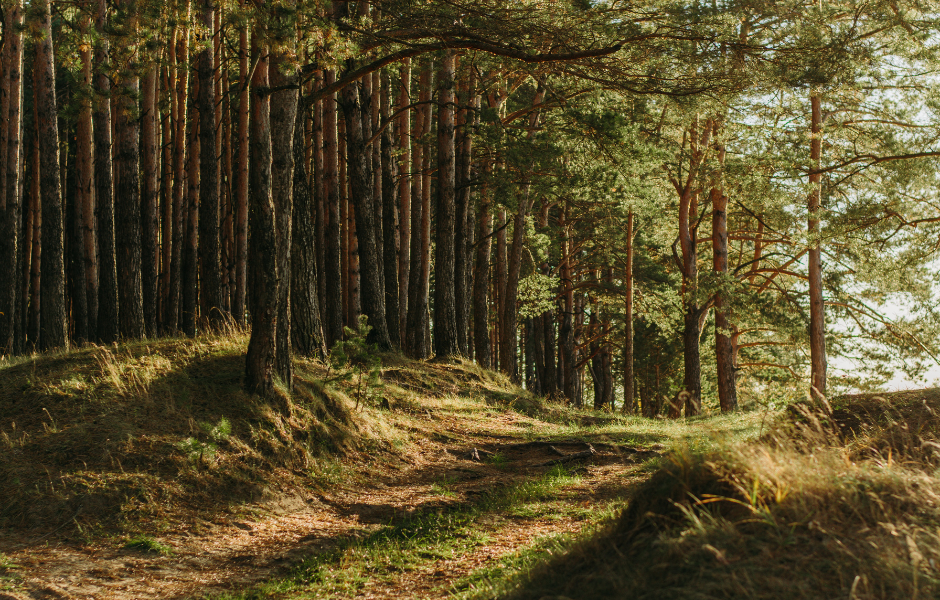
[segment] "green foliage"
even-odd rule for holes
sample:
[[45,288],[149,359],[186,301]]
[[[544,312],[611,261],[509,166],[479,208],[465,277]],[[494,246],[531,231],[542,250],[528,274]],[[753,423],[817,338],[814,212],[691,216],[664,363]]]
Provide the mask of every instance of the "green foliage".
[[140,535],[131,538],[124,544],[124,548],[139,551],[167,556],[175,554],[175,551],[169,546],[161,542],[150,536],[144,535]]
[[344,330],[346,339],[335,344],[330,353],[329,359],[332,376],[326,379],[331,382],[342,382],[353,387],[353,393],[356,399],[356,408],[362,403],[377,401],[383,385],[381,378],[381,358],[377,346],[366,341],[371,328],[368,324],[366,315],[360,315],[356,330],[345,326]]
[[227,439],[231,434],[231,423],[223,416],[215,425],[209,422],[199,422],[198,426],[210,440],[205,442],[189,437],[176,443],[177,449],[182,450],[193,463],[200,463],[213,460],[218,448],[217,444]]

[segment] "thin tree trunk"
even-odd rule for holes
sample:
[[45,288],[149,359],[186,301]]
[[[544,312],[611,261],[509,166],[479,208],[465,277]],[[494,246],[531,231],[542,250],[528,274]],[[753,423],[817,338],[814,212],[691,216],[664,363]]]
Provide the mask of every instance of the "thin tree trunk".
[[494,366],[502,367],[504,363],[502,343],[501,343],[506,325],[502,322],[505,311],[506,285],[507,279],[507,240],[506,231],[508,220],[506,210],[500,208],[497,221],[495,274],[496,300],[496,324],[495,328],[496,342],[494,346]]
[[472,274],[470,253],[474,222],[470,217],[472,210],[471,199],[472,135],[471,124],[478,113],[477,106],[479,99],[476,93],[475,71],[471,66],[468,76],[461,79],[461,90],[464,103],[460,111],[459,125],[460,135],[459,156],[456,189],[455,289],[458,345],[462,354],[469,357],[471,350],[469,323],[472,310],[471,305]]
[[[202,322],[213,329],[223,320],[220,272],[220,261],[221,255],[219,229],[220,218],[219,183],[220,164],[216,148],[217,126],[217,107],[215,73],[215,54],[212,40],[208,39],[206,45],[197,58],[199,130],[199,194],[198,217],[199,297]],[[202,23],[210,35],[214,31],[216,7],[213,0],[202,0]]]
[[490,261],[492,242],[490,238],[492,227],[492,220],[488,190],[484,187],[482,194],[479,213],[475,269],[473,284],[473,316],[475,355],[477,363],[484,368],[491,368],[492,364],[491,358],[489,334],[489,300],[488,295],[490,279]]
[[188,31],[184,28],[182,32],[174,36],[175,40],[171,48],[171,77],[174,82],[174,89],[171,94],[171,107],[173,127],[173,178],[171,198],[172,210],[172,253],[170,269],[170,285],[167,295],[168,300],[165,309],[164,321],[166,330],[171,333],[176,333],[180,326],[180,309],[182,298],[182,277],[184,253],[184,233],[186,162],[186,129],[188,76],[186,70],[179,64],[186,64],[188,52]]
[[634,350],[634,276],[633,271],[635,224],[635,216],[632,210],[628,213],[626,260],[624,271],[625,295],[625,306],[624,355],[624,401],[622,412],[632,414],[636,412],[635,398],[636,394],[635,385]]
[[187,125],[187,130],[186,197],[183,210],[184,226],[184,240],[182,248],[181,303],[181,327],[184,334],[190,337],[196,336],[198,301],[198,225],[200,186],[200,164],[201,146],[200,131],[201,117],[196,106],[200,91],[196,72],[191,77],[192,92],[188,100],[190,118]]
[[389,121],[391,115],[390,100],[391,88],[390,77],[387,71],[382,74],[381,87],[381,122],[385,127],[381,139],[382,190],[383,198],[383,251],[385,286],[386,315],[388,323],[389,337],[393,348],[397,349],[401,347],[401,328],[399,302],[399,235],[397,215],[398,206],[396,194],[397,190],[394,179],[397,168],[394,152],[395,123]]
[[95,199],[98,213],[99,275],[98,324],[97,336],[100,342],[109,343],[115,341],[119,334],[119,313],[114,218],[114,200],[112,186],[111,130],[112,124],[110,103],[111,83],[109,68],[110,54],[108,37],[105,31],[108,25],[106,0],[96,0],[96,28],[98,35],[95,48],[95,64],[98,70],[95,76],[96,101],[94,115],[94,139]]
[[267,47],[260,47],[257,52],[258,58],[252,83],[251,114],[251,211],[249,241],[249,257],[252,280],[250,305],[251,309],[251,333],[246,358],[246,389],[263,397],[272,396],[274,389],[277,317],[278,283],[276,243],[276,214],[272,191],[272,143],[270,113],[270,97],[266,92],[269,85]]
[[434,350],[437,357],[449,357],[460,355],[457,333],[455,286],[455,220],[456,216],[455,197],[455,179],[456,173],[454,123],[454,94],[453,83],[455,67],[455,55],[453,51],[446,51],[439,74],[438,119],[438,171],[435,258]]
[[[29,309],[28,320],[26,324],[26,340],[33,349],[38,349],[40,334],[41,284],[42,224],[42,218],[40,184],[40,149],[38,132],[34,126],[32,133],[32,152],[31,171],[27,175],[27,180],[31,182],[29,193],[31,218],[27,226],[31,234],[29,241],[30,258],[28,262],[29,268],[28,303]],[[38,103],[33,102],[34,121],[38,108]]]
[[[719,286],[715,299],[715,320],[716,338],[715,342],[719,404],[722,412],[729,412],[737,409],[736,379],[734,360],[734,352],[731,333],[732,325],[729,318],[730,305],[725,287],[729,284],[728,277],[728,244],[727,211],[728,200],[721,185],[719,172],[717,180],[710,191],[710,197],[713,211],[712,224],[713,268],[719,279]],[[724,166],[725,149],[723,144],[718,144],[718,160],[719,170]],[[715,127],[715,138],[721,125],[716,120]]]
[[811,108],[811,162],[813,170],[809,176],[810,192],[807,203],[808,213],[808,229],[811,246],[808,255],[808,264],[810,311],[811,389],[820,396],[826,396],[827,357],[826,352],[825,323],[825,308],[822,283],[821,232],[819,213],[821,206],[821,185],[822,175],[818,171],[821,165],[822,131],[821,99],[818,90],[812,89],[810,94]]
[[[276,350],[275,371],[288,389],[292,388],[292,376],[290,291],[291,287],[291,235],[294,175],[294,130],[297,118],[298,90],[286,89],[271,94],[270,109],[272,169],[272,196],[275,207],[278,283]],[[285,55],[277,54],[272,56],[269,77],[273,88],[294,84],[294,78],[286,76],[282,71],[288,67]],[[291,40],[288,47],[289,52],[295,43]]]
[[[425,206],[424,181],[430,177],[425,171],[426,142],[422,139],[430,132],[430,108],[428,104],[431,98],[432,64],[428,63],[423,67],[418,84],[419,107],[416,112],[415,137],[421,141],[415,144],[412,151],[413,167],[411,206],[411,242],[408,292],[409,296],[405,343],[407,353],[414,358],[427,358],[430,354],[430,349],[425,342],[426,336],[426,316],[428,305],[429,256],[425,256],[426,241],[429,248],[430,228],[430,202]],[[425,223],[427,223],[427,235],[425,235]]]
[[235,218],[235,290],[233,308],[234,320],[241,325],[245,323],[247,284],[248,236],[249,145],[249,107],[250,101],[248,75],[249,63],[248,40],[248,24],[239,29],[239,100],[237,120],[237,159],[235,169],[236,182],[234,204]]
[[158,68],[153,64],[142,81],[141,139],[142,201],[141,207],[142,227],[142,282],[144,321],[147,335],[151,337],[157,335],[158,281],[159,253],[158,238],[159,208],[158,101]]
[[577,372],[575,368],[574,329],[573,317],[575,309],[571,263],[568,215],[569,207],[565,206],[561,226],[563,232],[562,247],[561,279],[563,290],[563,309],[562,320],[559,332],[561,384],[563,393],[570,403],[577,404],[578,400]]
[[[326,231],[328,218],[326,196],[326,184],[324,178],[324,160],[323,113],[324,99],[319,99],[313,106],[312,124],[313,128],[312,179],[312,185],[316,215],[315,230],[318,290],[318,305],[321,309],[320,319],[322,324],[327,318],[324,309],[326,305]],[[323,72],[319,71],[316,76],[314,89],[321,89],[323,85]],[[324,337],[326,332],[324,328]]]
[[399,175],[399,258],[399,337],[401,342],[405,342],[409,299],[409,290],[411,251],[411,216],[412,212],[411,175],[412,166],[411,157],[411,126],[410,117],[411,111],[405,108],[411,103],[410,87],[411,59],[407,58],[400,65],[400,92],[398,100],[398,141],[400,153],[398,165]]
[[[68,144],[63,163],[65,190],[66,221],[67,225],[65,250],[67,262],[68,314],[71,318],[71,339],[74,344],[82,344],[90,340],[88,325],[88,318],[85,269],[83,227],[84,223],[82,198],[77,191],[77,181],[76,162],[77,144]],[[68,126],[64,127],[66,139],[77,139],[77,131]],[[74,92],[69,88],[68,97]],[[65,101],[71,101],[70,96]]]
[[55,68],[52,43],[51,8],[49,0],[40,0],[37,8],[42,14],[40,26],[43,38],[36,42],[34,69],[34,101],[37,106],[37,128],[39,144],[40,163],[37,175],[40,180],[40,187],[42,218],[42,243],[40,291],[41,295],[40,332],[39,346],[42,350],[67,346],[67,320],[65,302],[65,280],[62,191],[60,175],[55,76]]
[[[325,272],[326,282],[326,302],[324,307],[325,321],[325,332],[328,348],[343,339],[343,309],[341,219],[340,194],[338,172],[337,108],[336,95],[331,93],[324,99],[323,111],[324,164],[323,173],[325,201],[327,207],[328,219],[326,226]],[[324,85],[329,86],[335,82],[335,71],[327,70],[324,75]]]

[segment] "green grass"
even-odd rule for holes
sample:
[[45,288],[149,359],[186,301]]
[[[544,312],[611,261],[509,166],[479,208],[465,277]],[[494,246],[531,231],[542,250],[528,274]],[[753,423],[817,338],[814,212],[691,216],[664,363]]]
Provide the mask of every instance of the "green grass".
[[510,511],[513,507],[529,503],[554,501],[562,489],[579,482],[579,478],[562,468],[555,468],[541,477],[493,491],[474,503],[465,503],[446,510],[423,513],[399,523],[388,525],[362,538],[347,538],[332,549],[312,555],[302,562],[288,578],[268,582],[243,592],[213,596],[218,600],[244,600],[269,597],[314,598],[353,596],[369,581],[394,582],[403,573],[440,560],[454,558],[489,541],[485,517]]
[[140,535],[130,538],[124,545],[125,549],[141,551],[142,552],[157,554],[168,556],[175,554],[174,550],[169,546],[160,542],[152,537],[145,535]]

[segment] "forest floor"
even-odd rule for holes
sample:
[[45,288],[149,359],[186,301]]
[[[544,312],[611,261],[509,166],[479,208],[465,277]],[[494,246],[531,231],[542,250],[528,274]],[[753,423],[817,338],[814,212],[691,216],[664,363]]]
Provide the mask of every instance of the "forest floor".
[[358,369],[297,360],[293,391],[263,401],[240,390],[245,336],[232,334],[191,340],[167,340],[28,357],[0,364],[0,599],[317,598],[589,599],[622,598],[887,599],[940,597],[940,389],[794,403],[782,411],[754,410],[676,420],[645,419],[570,407],[531,396],[499,375],[466,363],[416,362],[384,355],[380,384]]
[[[250,496],[218,473],[233,469],[233,457],[250,455],[233,438],[214,445],[211,457],[171,459],[164,455],[180,453],[183,435],[215,422],[214,412],[172,405],[195,390],[225,386],[224,370],[241,362],[225,340],[219,343],[176,342],[111,352],[93,349],[62,357],[41,357],[9,366],[0,380],[7,392],[3,436],[12,455],[6,475],[21,488],[31,469],[46,472],[35,477],[33,499],[14,496],[10,506],[32,502],[55,507],[46,512],[22,505],[16,517],[34,526],[0,528],[0,600],[31,598],[108,598],[119,599],[224,597],[417,598],[469,597],[496,593],[507,577],[616,516],[639,481],[647,479],[658,456],[676,444],[707,444],[717,436],[753,437],[760,424],[756,414],[701,419],[694,423],[649,421],[537,402],[499,377],[466,366],[394,361],[382,371],[390,409],[361,406],[351,398],[332,393],[360,437],[383,435],[382,443],[351,443],[306,461],[305,468],[253,471],[252,479],[286,479]],[[190,428],[176,431],[173,442],[158,442],[156,431],[172,429],[168,420],[148,431],[147,419],[170,411],[184,412]],[[101,438],[128,436],[125,444],[110,447],[110,462],[81,447],[78,438]],[[130,487],[121,483],[130,473],[139,479],[150,472],[167,491],[162,494],[139,482]],[[9,398],[24,388],[41,407],[25,408]],[[207,497],[185,493],[186,487],[220,487]],[[90,494],[92,470],[99,488],[113,486],[112,494]],[[153,356],[165,356],[169,363],[141,375],[141,365],[162,364]],[[184,443],[209,446],[208,437],[197,435]],[[306,365],[308,374],[328,378],[320,366]],[[191,371],[182,385],[173,377],[182,368]],[[161,391],[161,377],[174,387],[171,395]],[[304,423],[297,408],[289,408],[290,419]],[[207,366],[212,364],[214,381],[203,381]],[[218,502],[230,487],[238,497]],[[133,404],[156,405],[139,413]],[[203,396],[227,398],[224,390]],[[238,408],[226,407],[235,422]]]

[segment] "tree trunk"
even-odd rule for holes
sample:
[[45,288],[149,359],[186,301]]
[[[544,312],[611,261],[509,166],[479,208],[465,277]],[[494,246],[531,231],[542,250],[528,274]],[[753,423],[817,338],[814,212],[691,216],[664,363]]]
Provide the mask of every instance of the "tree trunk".
[[470,112],[469,108],[475,108],[476,95],[475,86],[475,69],[470,66],[468,75],[461,78],[460,89],[462,105],[457,118],[456,128],[460,130],[458,152],[456,190],[455,261],[455,285],[457,342],[461,354],[469,357],[471,348],[468,341],[469,331],[469,319],[471,312],[471,299],[469,274],[470,254],[469,240],[472,236],[473,223],[469,221],[471,193],[472,136],[471,123],[477,111]]
[[394,122],[389,122],[391,115],[390,101],[391,89],[389,73],[384,71],[381,82],[381,121],[385,128],[381,137],[381,156],[383,207],[383,243],[386,313],[390,340],[393,348],[400,349],[402,325],[400,321],[399,296],[399,234],[397,218],[397,190],[394,178],[397,168],[394,152]]
[[635,226],[635,216],[632,210],[628,214],[626,260],[624,271],[625,295],[624,366],[624,401],[622,412],[632,414],[636,413],[636,402],[634,356],[634,278],[633,269]]
[[[68,300],[67,313],[71,318],[71,339],[74,344],[78,345],[89,341],[87,301],[85,285],[85,271],[83,229],[84,224],[82,199],[77,191],[76,153],[78,144],[68,144],[63,163],[67,230],[65,236],[65,255],[67,259],[67,276]],[[77,132],[70,127],[65,126],[65,139],[77,139]],[[71,101],[71,89],[65,102]]]
[[234,199],[235,223],[235,287],[234,302],[232,308],[235,320],[239,324],[245,324],[247,283],[248,237],[249,146],[249,73],[248,24],[239,29],[239,100],[237,120],[237,159],[235,169],[236,181]]
[[251,333],[246,358],[246,389],[263,397],[272,396],[274,389],[278,287],[276,240],[276,215],[272,191],[272,143],[270,113],[270,96],[266,93],[269,85],[267,48],[262,47],[257,50],[258,59],[252,83],[251,114],[251,210],[249,240],[249,257],[252,279],[250,305],[251,309]]
[[107,0],[96,0],[96,28],[98,35],[95,47],[95,64],[98,70],[95,76],[96,101],[94,115],[94,140],[95,198],[98,213],[99,275],[98,322],[97,338],[104,343],[114,342],[119,336],[119,313],[114,218],[114,198],[112,190],[111,125],[111,110],[110,106],[111,86],[109,67],[110,56],[108,36],[105,31],[107,27]]
[[[293,146],[295,125],[297,120],[298,90],[286,89],[272,94],[270,100],[270,114],[272,157],[272,195],[275,206],[278,284],[276,348],[275,368],[278,375],[288,389],[292,387],[291,321],[291,302],[290,298],[291,282],[291,253],[294,158]],[[294,78],[287,76],[281,71],[288,68],[285,55],[277,53],[272,57],[269,76],[273,88],[294,84]]]
[[354,83],[343,88],[341,105],[346,126],[349,161],[349,174],[351,195],[356,217],[356,232],[361,258],[360,265],[361,303],[363,313],[367,316],[371,329],[367,339],[384,351],[391,348],[385,315],[384,295],[381,290],[379,272],[381,265],[376,234],[375,212],[372,195],[373,178],[368,169],[367,158],[368,147],[363,136],[362,119],[364,110],[360,102],[358,86]]
[[[430,346],[426,343],[429,326],[427,315],[430,271],[430,197],[429,150],[423,142],[415,146],[413,153],[415,170],[420,172],[413,178],[412,208],[411,220],[412,226],[412,239],[409,290],[408,315],[406,331],[406,350],[412,358],[426,359],[430,354]],[[419,101],[421,105],[418,110],[417,137],[421,138],[430,133],[431,115],[430,104],[433,63],[429,62],[423,68],[419,82]]]
[[173,209],[172,258],[168,301],[164,318],[167,330],[172,333],[176,333],[180,326],[180,309],[182,302],[182,293],[183,263],[186,250],[184,246],[184,229],[186,210],[185,188],[186,176],[186,153],[187,149],[186,132],[188,96],[187,89],[189,80],[186,70],[178,66],[179,62],[186,63],[188,55],[188,31],[184,28],[176,43],[171,58],[171,64],[175,86],[172,102],[174,132],[173,137],[173,170],[172,201]]
[[144,319],[147,336],[154,337],[157,333],[158,278],[159,256],[158,237],[159,209],[158,100],[158,68],[153,64],[142,81],[141,139],[142,201],[141,207],[142,247],[142,283]]
[[[330,94],[325,98],[323,106],[324,170],[323,176],[328,219],[326,227],[325,272],[326,281],[325,332],[328,348],[343,339],[342,266],[341,219],[341,208],[338,169],[339,159],[337,133],[337,103],[335,94]],[[324,85],[329,86],[335,82],[335,73],[327,69],[324,76]]]
[[490,348],[489,329],[489,302],[488,295],[490,280],[490,259],[492,243],[491,237],[492,221],[488,191],[485,187],[481,195],[478,226],[475,273],[473,283],[473,317],[475,354],[478,364],[484,368],[491,368],[492,364]]
[[563,232],[562,247],[561,279],[563,291],[563,305],[561,326],[559,330],[561,387],[564,395],[570,403],[576,404],[578,400],[577,389],[577,372],[575,368],[575,351],[573,317],[575,309],[570,250],[568,214],[569,209],[565,205],[561,226]]
[[[719,286],[715,299],[716,357],[719,404],[722,412],[729,412],[737,409],[736,379],[734,360],[734,353],[731,334],[732,325],[729,318],[730,307],[726,288],[729,283],[728,276],[728,245],[727,212],[728,199],[718,179],[710,191],[713,214],[712,226],[713,268],[719,279]],[[723,168],[725,153],[724,144],[718,144],[718,161],[719,169]],[[716,120],[715,129],[716,138],[720,125]]]
[[825,308],[822,283],[821,232],[819,213],[821,206],[821,187],[822,175],[818,171],[821,165],[822,131],[821,99],[818,90],[812,89],[810,94],[811,108],[811,164],[814,171],[808,176],[811,190],[808,199],[808,229],[811,246],[808,255],[808,265],[810,309],[811,390],[824,397],[826,393],[827,363],[825,329]]
[[495,326],[496,343],[494,345],[494,367],[498,365],[502,370],[504,363],[502,341],[506,325],[502,322],[505,311],[507,272],[507,242],[506,229],[508,221],[506,210],[500,209],[497,220],[495,274],[496,317]]
[[294,161],[291,252],[290,300],[291,304],[291,338],[293,349],[304,356],[326,359],[326,349],[319,306],[317,258],[313,212],[314,200],[310,192],[304,157],[304,129],[305,111],[302,106],[297,111],[297,119],[294,129]]
[[[197,58],[199,131],[199,199],[198,222],[199,292],[201,318],[204,324],[213,328],[223,321],[220,273],[220,246],[219,227],[220,221],[219,180],[220,166],[216,149],[217,105],[214,74],[216,68],[213,44],[210,39]],[[213,0],[202,0],[202,22],[210,37],[214,29],[216,8]]]
[[42,218],[42,242],[40,291],[41,297],[40,330],[39,346],[42,350],[67,346],[67,320],[65,302],[65,280],[62,195],[60,176],[55,74],[52,40],[51,9],[49,0],[40,0],[37,8],[42,14],[40,23],[42,38],[36,42],[34,69],[34,101],[37,106],[37,130],[40,152],[39,172]]
[[411,61],[409,57],[400,64],[400,92],[398,100],[398,141],[400,153],[398,165],[399,175],[399,250],[399,325],[401,343],[405,341],[409,301],[409,287],[412,231],[411,222],[412,207],[411,176],[411,132],[410,111],[405,108],[411,103],[410,87]]
[[7,259],[0,263],[0,353],[8,354],[18,351],[21,309],[20,304],[20,274],[18,267],[29,248],[21,244],[20,229],[22,214],[22,202],[19,190],[20,169],[21,113],[22,99],[21,94],[22,34],[16,29],[22,22],[20,3],[16,1],[4,11],[4,22],[8,28],[5,32],[2,54],[2,83],[0,87],[0,176],[0,254]]
[[454,51],[446,51],[439,74],[438,121],[438,170],[437,221],[435,251],[435,273],[434,336],[435,354],[439,357],[452,357],[460,354],[457,336],[455,286],[455,178],[454,97],[453,83],[455,62]]
[[[26,326],[26,340],[34,350],[39,348],[41,295],[40,290],[40,274],[42,247],[41,241],[42,233],[42,219],[40,185],[40,152],[38,131],[33,126],[32,131],[32,158],[30,166],[31,171],[27,172],[26,180],[31,182],[29,193],[30,207],[29,211],[30,217],[27,223],[27,229],[30,233],[28,248],[31,253],[28,262],[28,302],[24,302],[24,306],[28,304],[29,310]],[[39,104],[33,101],[34,124],[37,120],[36,115]]]
[[199,211],[201,139],[199,135],[201,118],[196,105],[200,92],[197,75],[194,71],[191,80],[192,91],[189,98],[189,112],[190,116],[187,126],[188,151],[186,171],[186,199],[183,210],[184,226],[184,241],[182,249],[181,302],[181,318],[182,330],[185,335],[192,337],[196,335],[198,300],[198,218]]

